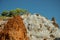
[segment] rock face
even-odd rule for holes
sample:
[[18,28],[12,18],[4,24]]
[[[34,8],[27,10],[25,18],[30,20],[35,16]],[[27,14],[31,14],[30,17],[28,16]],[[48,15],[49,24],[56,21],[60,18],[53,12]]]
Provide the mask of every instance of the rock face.
[[[28,38],[27,38],[27,31],[24,24],[23,24],[23,21],[22,18],[20,16],[14,16],[14,17],[8,20],[8,22],[5,25],[2,33],[1,33],[1,37],[0,38],[1,40],[28,40]],[[4,35],[3,34],[4,34]],[[3,36],[2,35],[3,35]]]
[[32,14],[34,15],[28,14],[30,15],[22,15],[23,20],[24,18],[24,23],[27,29],[28,35],[30,40],[54,40],[56,38],[60,38],[60,30],[55,21],[54,20],[54,19],[51,21],[42,16],[38,14]]
[[[0,24],[0,40],[60,40],[60,30],[58,25],[55,20],[55,18],[51,18],[53,19],[51,21],[44,17],[39,14],[32,14],[34,15],[28,14],[24,14],[26,15],[16,16],[15,16],[10,19],[9,18],[7,22],[3,21],[0,22],[1,26]],[[4,23],[6,24],[3,24]],[[3,26],[3,27],[2,28],[2,26]]]

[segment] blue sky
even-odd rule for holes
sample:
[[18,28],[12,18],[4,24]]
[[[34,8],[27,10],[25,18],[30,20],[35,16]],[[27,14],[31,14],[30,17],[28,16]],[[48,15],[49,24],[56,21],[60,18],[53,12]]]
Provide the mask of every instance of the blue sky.
[[58,24],[60,25],[60,0],[0,0],[0,12],[2,12],[4,10],[10,10],[18,8],[27,9],[29,12],[34,13],[39,13],[44,16],[48,18],[48,19],[52,19],[50,18],[55,17]]

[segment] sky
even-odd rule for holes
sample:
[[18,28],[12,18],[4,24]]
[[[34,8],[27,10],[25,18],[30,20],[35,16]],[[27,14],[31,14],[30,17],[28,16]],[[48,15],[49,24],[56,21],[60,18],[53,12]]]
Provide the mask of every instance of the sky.
[[60,25],[60,0],[0,0],[0,13],[5,10],[10,10],[14,9],[19,8],[25,9],[32,13],[37,13],[41,14],[41,15],[46,17],[51,20],[52,17],[55,17],[57,23]]

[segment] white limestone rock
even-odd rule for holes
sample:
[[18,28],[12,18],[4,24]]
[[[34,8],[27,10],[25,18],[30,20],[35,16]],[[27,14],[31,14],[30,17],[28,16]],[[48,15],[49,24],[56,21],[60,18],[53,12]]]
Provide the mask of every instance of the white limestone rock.
[[[30,40],[45,40],[43,39],[50,40],[54,40],[54,38],[58,38],[59,37],[60,39],[60,29],[55,27],[52,23],[54,22],[52,21],[51,21],[42,16],[38,14],[32,14],[34,15],[28,14],[30,15],[22,15],[22,18],[25,20],[23,20],[27,30],[28,35],[27,33],[28,37],[29,35]],[[51,36],[50,37],[50,35],[51,35]]]

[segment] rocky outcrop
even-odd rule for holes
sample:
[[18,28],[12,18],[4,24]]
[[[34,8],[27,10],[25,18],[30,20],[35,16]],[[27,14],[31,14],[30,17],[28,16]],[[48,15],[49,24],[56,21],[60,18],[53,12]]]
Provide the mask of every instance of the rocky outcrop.
[[53,16],[52,18],[53,24],[54,26],[59,28],[59,26],[56,22],[55,18]]
[[[39,14],[32,14],[34,15],[28,14],[23,14],[25,15],[18,16],[14,16],[11,18],[7,19],[7,22],[3,21],[5,22],[1,21],[0,24],[1,24],[0,27],[0,40],[56,40],[60,39],[60,30],[58,24],[56,22],[55,18],[52,18],[52,20],[49,20],[43,16],[42,16]],[[2,24],[3,25],[3,29],[2,26]],[[4,23],[5,24],[3,24],[3,23]]]
[[28,14],[30,15],[22,15],[23,20],[24,18],[24,23],[27,29],[28,35],[30,40],[54,40],[56,38],[60,38],[60,31],[59,27],[56,22],[54,18],[52,18],[52,21],[51,21],[47,19],[43,16],[42,16],[39,14],[32,14],[34,15]]
[[[19,16],[14,16],[14,17],[8,20],[8,21],[4,26],[3,33],[2,31],[0,39],[3,40],[28,40],[27,35],[27,31],[24,24],[23,25],[23,21],[21,17]],[[4,34],[4,35],[3,36],[3,34]]]

